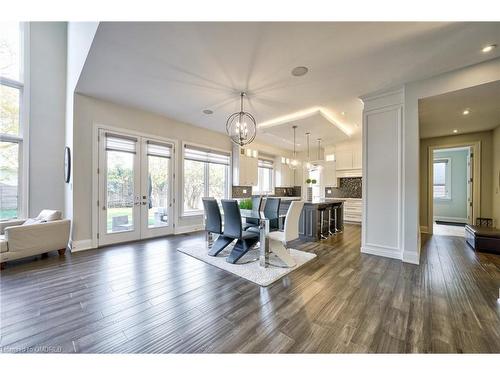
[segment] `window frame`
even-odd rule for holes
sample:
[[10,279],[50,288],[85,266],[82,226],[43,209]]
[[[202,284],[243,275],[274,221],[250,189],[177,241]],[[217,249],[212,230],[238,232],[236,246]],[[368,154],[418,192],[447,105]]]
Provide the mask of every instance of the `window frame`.
[[[204,209],[189,211],[185,211],[184,204],[185,199],[184,196],[184,189],[185,181],[184,177],[185,163],[185,152],[186,146],[191,146],[208,149],[225,153],[229,153],[229,165],[226,166],[226,178],[225,191],[226,199],[231,198],[231,189],[230,189],[232,181],[232,151],[191,142],[182,142],[181,146],[182,150],[182,155],[181,159],[180,172],[182,175],[181,181],[182,181],[181,189],[180,216],[181,218],[202,217],[204,213]],[[214,163],[202,162],[204,165],[204,195],[208,197],[209,191],[209,165]]]
[[[261,160],[266,161],[271,161],[272,163],[272,167],[268,167],[258,166],[258,182],[257,186],[253,186],[252,189],[252,193],[255,194],[261,195],[272,194],[274,193],[275,183],[275,174],[274,161],[270,159],[266,158],[259,158],[258,162],[259,161]],[[265,172],[270,173],[270,190],[268,191],[264,191],[262,190],[262,186],[260,184],[262,178],[263,180],[263,173]]]
[[[451,177],[452,171],[451,165],[452,161],[450,157],[437,157],[439,158],[434,158],[433,163],[433,179],[432,183],[433,191],[433,199],[437,201],[450,201],[452,198],[452,185],[451,181],[452,181]],[[446,195],[443,197],[436,197],[435,194],[434,187],[436,186],[434,183],[435,175],[434,171],[434,167],[436,163],[446,163],[445,170],[445,182],[444,186]]]
[[18,187],[18,203],[17,216],[13,218],[4,219],[0,221],[6,221],[14,219],[23,219],[28,217],[29,207],[29,140],[30,86],[29,62],[30,62],[29,48],[30,44],[30,27],[29,22],[19,22],[20,31],[20,56],[19,60],[20,66],[19,77],[19,81],[0,76],[0,84],[12,88],[18,89],[20,93],[19,98],[19,135],[3,134],[0,133],[0,141],[17,143],[19,148]]

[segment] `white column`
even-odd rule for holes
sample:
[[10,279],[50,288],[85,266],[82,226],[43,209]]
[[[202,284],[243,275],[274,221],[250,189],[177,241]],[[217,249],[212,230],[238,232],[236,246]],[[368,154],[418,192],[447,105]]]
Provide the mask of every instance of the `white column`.
[[363,97],[364,106],[363,119],[363,193],[362,252],[382,256],[403,260],[404,246],[404,209],[403,140],[404,88],[401,89]]

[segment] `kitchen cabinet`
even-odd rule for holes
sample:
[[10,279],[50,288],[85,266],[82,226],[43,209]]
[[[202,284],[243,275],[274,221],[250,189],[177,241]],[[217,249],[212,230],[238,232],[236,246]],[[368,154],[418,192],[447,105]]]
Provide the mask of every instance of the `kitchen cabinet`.
[[358,223],[360,224],[362,220],[362,199],[354,198],[347,198],[344,203],[344,222]]
[[324,167],[323,171],[324,175],[324,186],[327,187],[337,187],[336,165],[336,161],[328,161],[324,163]]
[[337,177],[362,177],[362,147],[361,142],[354,142],[350,141],[336,145],[335,150],[335,154]]
[[249,150],[245,148],[241,148],[238,146],[233,146],[233,185],[238,186],[254,186],[258,185],[258,152],[255,150]]
[[353,148],[353,169],[362,169],[362,149],[357,147]]
[[351,149],[338,149],[335,154],[336,160],[336,169],[339,170],[343,170],[352,169],[353,167],[353,154]]
[[275,186],[280,187],[293,187],[294,183],[293,174],[293,170],[286,163],[282,163],[280,156],[275,159],[275,176],[276,180]]

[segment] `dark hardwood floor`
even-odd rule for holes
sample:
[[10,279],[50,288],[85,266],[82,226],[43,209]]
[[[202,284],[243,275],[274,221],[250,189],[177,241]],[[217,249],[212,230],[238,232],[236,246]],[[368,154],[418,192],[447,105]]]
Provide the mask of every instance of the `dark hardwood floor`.
[[420,267],[395,260],[360,254],[360,227],[347,225],[344,233],[321,243],[297,243],[294,247],[319,254],[317,258],[269,287],[263,288],[179,252],[175,248],[203,241],[202,233],[161,238],[78,253],[61,258],[55,253],[44,259],[29,259],[9,263],[1,273],[1,331],[0,352],[133,352],[137,353],[238,352],[264,353],[285,352],[299,353],[364,352],[391,353],[500,352],[500,304],[497,300],[500,286],[500,255],[474,254],[460,237],[433,236],[425,238]]

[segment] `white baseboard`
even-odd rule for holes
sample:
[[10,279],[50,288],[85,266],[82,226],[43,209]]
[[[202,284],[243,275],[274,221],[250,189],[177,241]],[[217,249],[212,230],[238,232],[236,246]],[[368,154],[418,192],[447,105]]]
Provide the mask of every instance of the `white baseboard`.
[[182,226],[176,227],[174,233],[176,234],[180,234],[189,233],[202,230],[204,229],[204,226],[201,224],[195,224],[197,225]]
[[71,252],[75,252],[82,251],[86,250],[93,249],[92,243],[92,239],[86,239],[88,240],[71,241],[70,246]]
[[406,263],[409,263],[419,265],[420,255],[416,252],[403,252],[402,261]]
[[465,218],[456,217],[438,216],[434,216],[433,221],[434,219],[434,223],[436,220],[440,221],[444,221],[462,223],[467,223],[469,219]]
[[367,254],[374,255],[402,260],[401,254],[398,250],[390,248],[381,247],[381,246],[366,245],[361,247],[361,252]]

